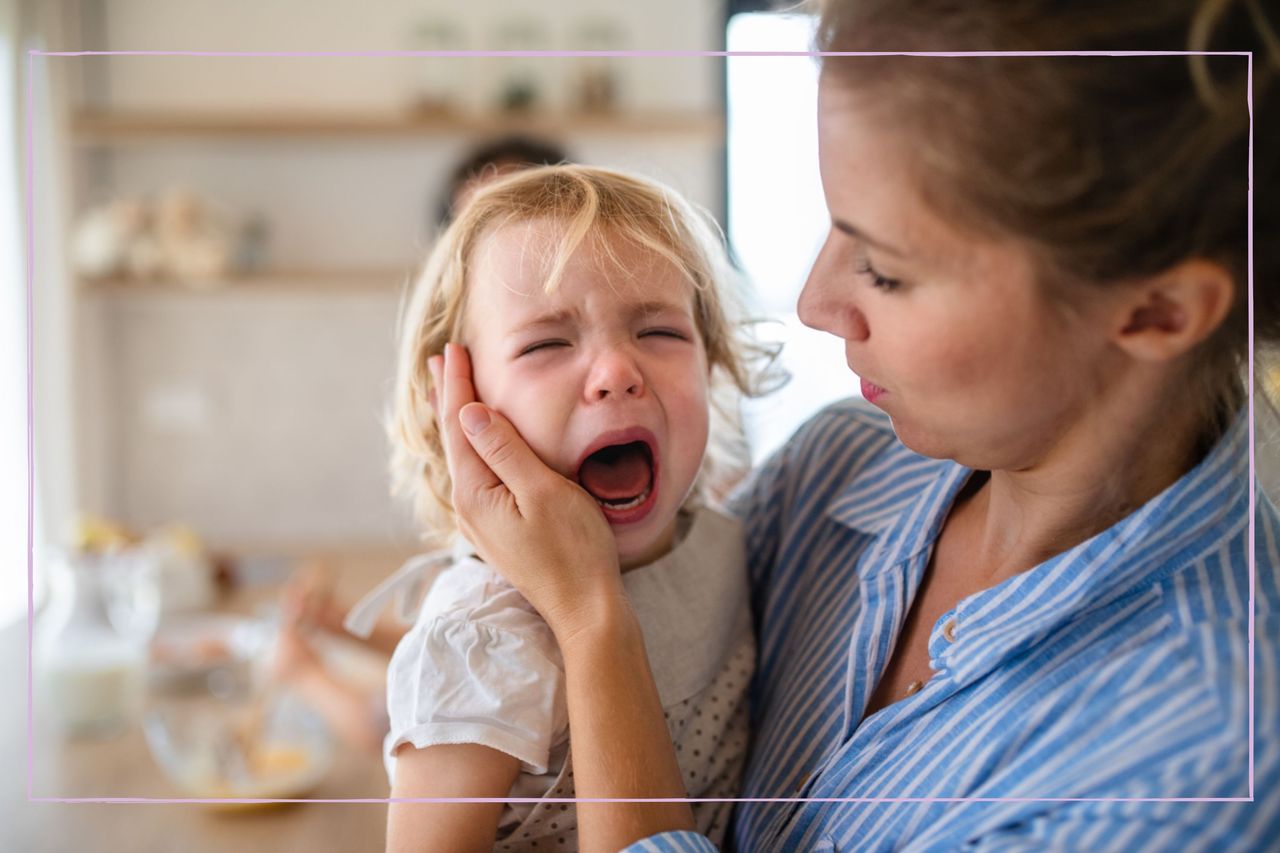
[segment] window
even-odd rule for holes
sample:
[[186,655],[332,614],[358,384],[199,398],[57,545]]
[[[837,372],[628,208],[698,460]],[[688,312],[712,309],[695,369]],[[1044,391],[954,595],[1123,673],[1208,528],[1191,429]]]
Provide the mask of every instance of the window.
[[5,264],[0,276],[0,393],[0,583],[0,626],[8,625],[25,613],[27,586],[26,568],[27,470],[26,341],[26,283],[24,266],[25,250],[19,216],[21,191],[17,168],[19,160],[17,115],[20,103],[16,76],[17,58],[14,3],[0,0],[0,263]]
[[[858,382],[845,365],[842,342],[837,337],[802,326],[795,315],[796,300],[830,223],[818,176],[816,127],[817,61],[815,57],[730,57],[727,72],[728,130],[728,238],[736,259],[756,290],[755,314],[772,319],[761,331],[763,337],[784,344],[782,362],[793,378],[781,391],[746,406],[746,422],[754,460],[757,464],[825,403],[859,394]],[[731,51],[810,51],[815,18],[802,14],[742,13],[729,18],[726,47]]]

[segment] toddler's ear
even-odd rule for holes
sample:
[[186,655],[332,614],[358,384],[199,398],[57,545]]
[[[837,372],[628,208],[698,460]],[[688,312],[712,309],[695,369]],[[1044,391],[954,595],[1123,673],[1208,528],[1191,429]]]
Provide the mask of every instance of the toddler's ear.
[[1180,356],[1211,336],[1224,320],[1231,307],[1235,289],[1231,274],[1219,264],[1201,258],[1182,262],[1164,272],[1133,285],[1117,306],[1112,340],[1131,356],[1144,361],[1166,361]]

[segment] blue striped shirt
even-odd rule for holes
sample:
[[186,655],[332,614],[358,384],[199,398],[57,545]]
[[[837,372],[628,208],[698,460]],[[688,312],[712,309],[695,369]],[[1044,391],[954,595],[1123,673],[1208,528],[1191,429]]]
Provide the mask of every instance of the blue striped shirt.
[[[1277,607],[1280,602],[1280,515],[1259,491],[1256,497],[1254,780],[1251,790],[1249,748],[1248,421],[1242,414],[1200,465],[1116,525],[1024,573],[962,600],[934,626],[928,644],[934,674],[921,691],[862,720],[865,706],[888,660],[950,505],[972,471],[953,462],[918,456],[897,441],[887,416],[858,400],[834,404],[811,420],[753,477],[734,502],[746,526],[760,662],[753,694],[753,746],[742,797],[803,798],[808,802],[739,803],[732,835],[739,850],[1251,850],[1280,841],[1280,702]],[[636,851],[707,851],[711,843],[692,833],[663,833],[627,848]],[[1150,798],[1251,798],[1254,802],[1132,802]],[[920,802],[912,798],[1024,798],[1006,802]],[[902,798],[896,802],[830,802],[832,798]]]

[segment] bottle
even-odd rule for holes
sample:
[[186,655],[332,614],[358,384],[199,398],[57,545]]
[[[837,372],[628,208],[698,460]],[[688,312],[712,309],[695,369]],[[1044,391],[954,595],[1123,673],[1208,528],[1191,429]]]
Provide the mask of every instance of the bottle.
[[145,697],[147,643],[157,621],[159,605],[155,576],[148,563],[127,552],[101,553],[60,553],[50,560],[50,601],[48,610],[41,614],[36,639],[36,673],[41,689],[36,698],[37,717],[52,721],[63,734],[74,736],[99,736],[117,733],[139,720]]

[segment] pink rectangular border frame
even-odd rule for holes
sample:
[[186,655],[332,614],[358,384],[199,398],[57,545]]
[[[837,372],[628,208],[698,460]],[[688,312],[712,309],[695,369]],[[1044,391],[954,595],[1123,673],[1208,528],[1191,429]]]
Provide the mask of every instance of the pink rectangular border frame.
[[[1253,775],[1254,586],[1258,572],[1254,524],[1256,509],[1257,471],[1254,456],[1253,217],[1253,51],[1149,50],[1107,51],[869,51],[592,50],[536,51],[481,50],[225,51],[183,50],[92,50],[60,51],[28,50],[27,55],[27,491],[27,803],[385,803],[568,802],[576,803],[721,802],[744,803],[1023,803],[1046,802],[1185,803],[1253,803]],[[873,797],[743,797],[718,799],[660,798],[384,798],[330,799],[87,797],[32,797],[35,784],[35,713],[32,702],[33,667],[32,648],[35,619],[35,431],[33,413],[33,326],[36,268],[35,203],[35,72],[37,56],[240,56],[244,58],[356,58],[360,56],[416,56],[420,58],[459,58],[465,56],[616,56],[620,58],[732,58],[736,56],[1022,56],[1246,56],[1248,65],[1247,102],[1249,113],[1248,216],[1248,310],[1249,517],[1248,521],[1249,609],[1249,797]]]

